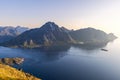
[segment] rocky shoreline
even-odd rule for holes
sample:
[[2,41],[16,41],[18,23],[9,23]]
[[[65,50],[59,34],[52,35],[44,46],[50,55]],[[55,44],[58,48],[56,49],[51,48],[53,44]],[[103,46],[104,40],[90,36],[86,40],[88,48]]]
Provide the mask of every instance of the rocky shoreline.
[[24,59],[25,58],[16,57],[14,58],[0,58],[0,64],[12,65],[17,64],[18,65],[22,63],[23,63]]

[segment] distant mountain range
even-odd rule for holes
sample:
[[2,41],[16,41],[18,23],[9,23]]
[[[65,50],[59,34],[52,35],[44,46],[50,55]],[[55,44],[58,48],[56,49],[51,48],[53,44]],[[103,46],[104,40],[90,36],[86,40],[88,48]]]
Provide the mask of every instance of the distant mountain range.
[[45,23],[42,27],[29,30],[25,29],[28,31],[26,31],[14,38],[8,41],[1,44],[3,46],[12,47],[16,47],[31,48],[46,47],[53,46],[57,46],[74,45],[95,45],[108,43],[108,42],[113,40],[117,38],[114,34],[110,33],[111,34],[108,34],[100,30],[97,30],[93,28],[88,28],[77,30],[73,31],[75,30],[69,30],[63,27],[59,27],[58,25],[53,22],[48,22],[46,23]]
[[4,27],[0,26],[0,43],[8,41],[19,35],[25,31],[29,29],[25,27],[16,26],[18,27],[6,26]]

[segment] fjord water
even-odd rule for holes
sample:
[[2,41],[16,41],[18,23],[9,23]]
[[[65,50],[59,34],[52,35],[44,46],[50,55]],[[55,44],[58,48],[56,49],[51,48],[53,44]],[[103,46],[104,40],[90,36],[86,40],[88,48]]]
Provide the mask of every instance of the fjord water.
[[[22,68],[23,70],[24,71],[33,74],[33,75],[41,78],[44,80],[120,80],[120,49],[119,47],[120,43],[120,39],[116,39],[115,41],[109,43],[105,46],[98,48],[91,48],[93,49],[85,48],[80,47],[82,48],[75,47],[65,48],[64,50],[60,51],[52,51],[47,52],[34,49],[15,49],[3,47],[0,47],[0,58],[9,57],[21,57],[25,58],[25,61],[20,65],[19,66],[15,65],[14,67],[19,68],[17,69]],[[101,48],[104,48],[108,50],[107,52],[101,50]]]

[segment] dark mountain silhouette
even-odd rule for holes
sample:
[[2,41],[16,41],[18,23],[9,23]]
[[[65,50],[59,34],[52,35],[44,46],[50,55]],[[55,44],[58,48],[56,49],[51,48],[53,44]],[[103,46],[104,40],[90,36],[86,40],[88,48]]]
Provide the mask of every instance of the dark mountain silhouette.
[[15,37],[19,35],[25,31],[29,29],[28,28],[17,26],[18,27],[7,26],[5,27],[0,27],[0,43],[7,41],[9,41],[9,40],[14,38]]
[[75,44],[79,45],[90,44],[94,45],[99,44],[104,44],[110,41],[115,39],[117,37],[113,35],[115,34],[109,33],[111,34],[108,34],[100,30],[99,30],[92,28],[87,28],[74,31],[73,30],[69,30],[63,27],[59,27],[58,25],[53,22],[48,22],[46,23],[42,26],[43,27],[33,29],[26,31],[20,35],[19,35],[15,38],[9,41],[2,44],[3,46],[16,47],[20,47],[33,48],[40,47],[57,46],[62,46]]

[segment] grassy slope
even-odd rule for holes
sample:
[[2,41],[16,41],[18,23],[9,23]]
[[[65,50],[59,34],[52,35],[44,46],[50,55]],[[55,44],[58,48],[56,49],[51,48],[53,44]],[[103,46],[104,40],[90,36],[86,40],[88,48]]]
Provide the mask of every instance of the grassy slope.
[[27,73],[25,73],[16,69],[11,67],[7,65],[0,64],[0,80],[41,80]]

